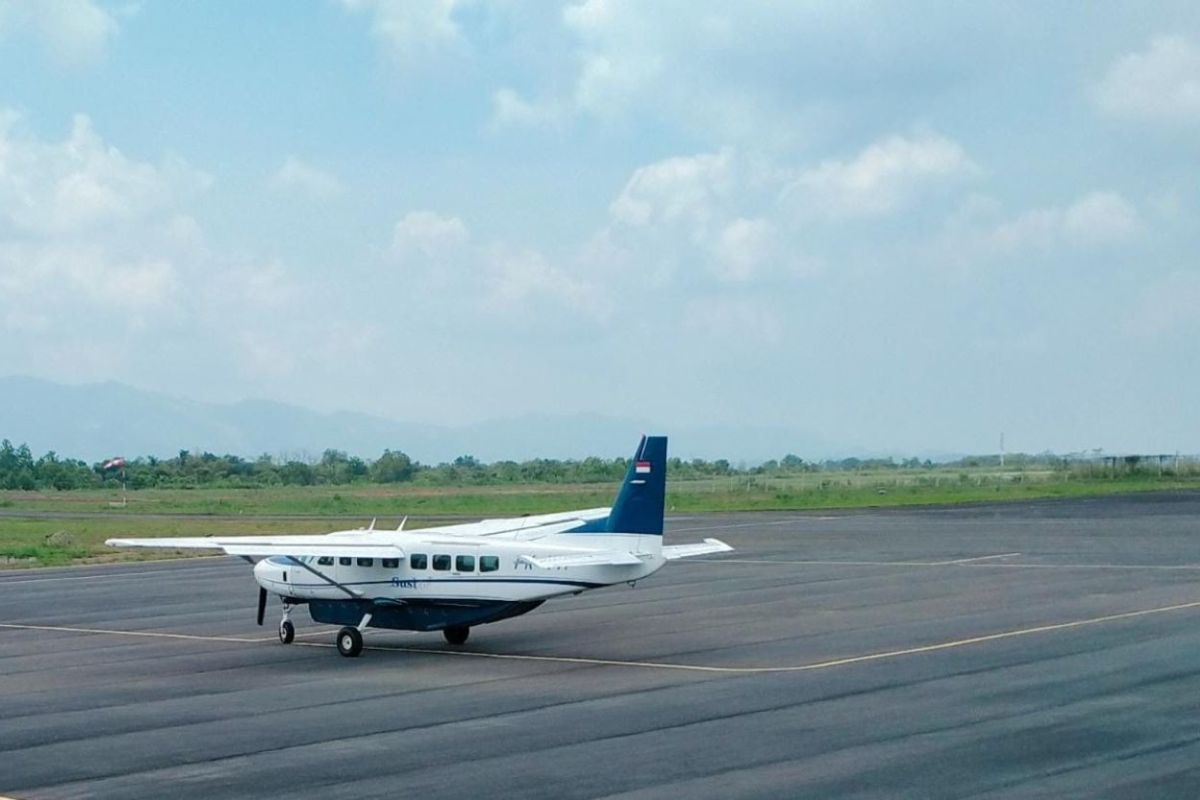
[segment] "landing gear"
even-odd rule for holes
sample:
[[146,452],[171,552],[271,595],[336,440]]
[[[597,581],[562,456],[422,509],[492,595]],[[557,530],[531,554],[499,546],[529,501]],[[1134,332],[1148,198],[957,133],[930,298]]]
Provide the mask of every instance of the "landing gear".
[[442,632],[447,643],[454,645],[462,645],[467,641],[469,634],[470,628],[464,625],[448,626]]
[[336,645],[340,654],[345,657],[356,657],[361,654],[363,647],[363,640],[362,635],[358,628],[346,626],[342,628],[339,632],[336,639]]
[[336,644],[339,653],[345,657],[356,657],[360,655],[363,649],[363,638],[362,633],[371,622],[372,614],[368,611],[357,626],[349,626],[341,628],[337,635]]
[[295,637],[295,628],[293,624],[290,620],[291,605],[285,601],[282,607],[282,617],[279,625],[278,632],[279,639],[282,644],[288,644],[292,643]]

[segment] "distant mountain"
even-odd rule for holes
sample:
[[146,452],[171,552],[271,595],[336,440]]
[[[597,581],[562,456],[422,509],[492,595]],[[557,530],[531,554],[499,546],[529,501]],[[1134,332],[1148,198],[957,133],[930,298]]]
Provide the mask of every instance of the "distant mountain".
[[793,453],[809,460],[842,455],[849,450],[807,433],[784,427],[711,425],[702,427],[667,425],[595,415],[533,415],[454,427],[407,423],[355,412],[323,413],[287,404],[262,400],[249,400],[231,404],[205,403],[137,389],[115,382],[81,385],[65,385],[23,376],[0,377],[0,437],[28,445],[36,456],[52,450],[63,456],[95,461],[115,455],[170,457],[183,450],[255,457],[262,454],[304,459],[315,458],[329,447],[373,460],[385,449],[401,450],[423,463],[437,463],[468,454],[487,462],[506,459],[605,457],[627,456],[641,431],[670,434],[672,454],[685,458],[723,459],[751,464]]

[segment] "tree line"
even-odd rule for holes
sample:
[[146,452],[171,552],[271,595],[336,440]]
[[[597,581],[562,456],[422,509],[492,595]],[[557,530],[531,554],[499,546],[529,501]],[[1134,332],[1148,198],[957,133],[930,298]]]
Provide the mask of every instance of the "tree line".
[[[148,456],[129,459],[121,469],[103,469],[104,462],[89,463],[78,459],[62,458],[52,451],[35,458],[26,444],[14,446],[7,438],[0,443],[0,489],[17,490],[102,488],[126,482],[130,489],[161,487],[248,487],[407,483],[436,486],[614,482],[622,478],[630,462],[626,458],[538,459],[484,463],[467,454],[435,466],[419,463],[400,450],[386,450],[376,460],[366,460],[331,448],[316,459],[278,458],[266,454],[253,459],[204,452],[198,455],[183,449],[171,459]],[[752,466],[736,465],[725,459],[710,460],[670,458],[667,471],[673,480],[683,480],[745,476],[784,476],[807,472],[828,472],[996,467],[999,456],[975,456],[936,464],[927,459],[857,458],[811,461],[790,454]],[[1046,454],[1011,454],[1006,457],[1008,468],[1048,467],[1066,469],[1082,460]]]
[[[0,489],[17,490],[101,488],[126,483],[130,489],[161,487],[242,486],[246,487],[409,483],[435,486],[613,482],[621,479],[630,464],[627,458],[533,459],[519,462],[506,459],[486,464],[467,454],[437,465],[421,464],[400,450],[385,450],[380,457],[372,461],[329,448],[317,459],[277,458],[265,454],[253,459],[205,452],[196,455],[184,449],[171,459],[146,456],[126,460],[122,468],[104,469],[102,461],[92,463],[60,456],[53,451],[36,458],[26,444],[16,446],[6,439],[0,442]],[[756,474],[781,474],[815,470],[823,467],[790,454],[751,468],[735,466],[725,459],[669,459],[668,470],[673,479],[693,479]],[[867,464],[855,459],[855,467]]]

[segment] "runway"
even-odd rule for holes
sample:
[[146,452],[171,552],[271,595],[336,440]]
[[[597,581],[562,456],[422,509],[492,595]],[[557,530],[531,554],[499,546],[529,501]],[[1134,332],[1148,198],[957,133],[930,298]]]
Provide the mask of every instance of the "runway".
[[526,616],[475,629],[464,648],[446,646],[439,635],[373,631],[361,659],[342,659],[332,649],[332,630],[297,615],[299,641],[286,647],[274,639],[275,604],[264,628],[254,625],[255,586],[246,563],[230,558],[0,573],[0,795],[18,798],[103,797],[556,797],[1194,797],[1200,795],[1200,493],[1161,494],[950,509],[702,515],[669,519],[669,544],[716,536],[737,548],[726,556],[672,563],[636,588],[612,588],[549,604]]

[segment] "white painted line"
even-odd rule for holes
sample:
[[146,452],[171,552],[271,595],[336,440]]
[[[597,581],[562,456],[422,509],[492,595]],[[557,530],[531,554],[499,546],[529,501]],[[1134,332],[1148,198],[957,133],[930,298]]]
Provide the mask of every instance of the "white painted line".
[[[261,643],[278,641],[277,636],[248,637],[240,637],[146,631],[129,631],[125,630],[8,623],[0,623],[0,628],[54,632],[61,632],[155,638],[242,643]],[[331,634],[336,628],[329,627],[294,635],[297,639]]]
[[[647,661],[636,661],[580,657],[493,653],[475,651],[379,645],[367,646],[367,650],[459,657],[597,666],[609,666],[729,674],[762,674],[813,671],[960,648],[1008,639],[1144,617],[1159,614],[1200,608],[1200,601],[1184,603],[1012,630],[931,644],[834,659],[798,665],[766,667],[726,667]],[[274,636],[253,638],[197,635],[6,623],[0,623],[0,628],[186,640],[224,642],[242,644],[265,644],[276,640]],[[293,646],[331,648],[334,644],[315,642],[295,642]],[[306,632],[303,637],[327,632]]]
[[[41,578],[19,579],[0,579],[0,587],[50,582],[103,580],[122,580],[137,579],[143,576],[164,574],[169,573],[185,577],[188,573],[173,569],[157,569],[124,573],[77,576],[60,576]],[[226,556],[218,556],[214,558],[229,558]]]
[[967,564],[984,561],[998,559],[1003,559],[1016,557],[1022,554],[1018,552],[1010,553],[963,558],[941,562],[947,565],[962,564]]
[[673,561],[671,565],[692,565],[741,564],[773,565],[825,566],[931,567],[957,566],[984,569],[993,568],[1020,569],[1120,570],[1173,571],[1200,571],[1200,564],[1164,565],[1129,564],[1069,564],[980,562],[976,560],[963,560],[928,562],[918,561],[802,560],[709,558],[692,558]]
[[189,634],[143,631],[132,631],[109,629],[6,623],[0,623],[0,628],[54,632],[60,632],[109,635],[152,638],[160,638],[184,640],[247,643],[255,643],[275,640],[276,637],[266,637],[254,638]]
[[823,517],[801,516],[782,520],[760,521],[741,523],[733,523],[720,525],[682,528],[672,528],[665,531],[669,534],[706,531],[725,530],[740,528],[788,525],[802,521],[825,520],[832,519],[836,517]]

